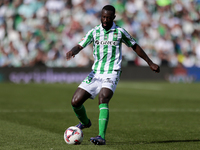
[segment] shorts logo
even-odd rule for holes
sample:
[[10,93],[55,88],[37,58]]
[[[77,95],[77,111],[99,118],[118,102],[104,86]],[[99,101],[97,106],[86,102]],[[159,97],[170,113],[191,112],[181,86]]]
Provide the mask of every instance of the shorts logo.
[[117,46],[118,42],[116,41],[103,41],[95,40],[94,44],[95,43],[97,45],[110,45]]
[[93,77],[88,76],[82,81],[88,84],[90,84],[93,78]]
[[106,79],[102,82],[106,83],[109,83],[114,84],[114,82],[109,78]]

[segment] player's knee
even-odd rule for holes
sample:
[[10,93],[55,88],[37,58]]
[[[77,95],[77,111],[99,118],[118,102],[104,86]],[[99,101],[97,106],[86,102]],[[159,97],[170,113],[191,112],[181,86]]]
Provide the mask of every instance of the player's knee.
[[106,95],[102,93],[102,94],[99,95],[99,100],[104,101],[108,101],[110,98],[110,96]]
[[72,100],[71,101],[71,105],[74,107],[78,107],[82,105],[87,99],[91,97],[91,94],[84,90],[80,88],[78,88],[74,94]]
[[77,97],[75,96],[74,96],[71,101],[71,105],[74,107],[78,107],[82,104],[79,104],[79,101]]
[[104,103],[109,103],[110,99],[111,98],[105,97],[99,97],[99,104]]
[[99,94],[99,104],[104,103],[109,103],[109,102],[113,95],[113,92],[112,91],[108,89],[106,89],[102,90]]

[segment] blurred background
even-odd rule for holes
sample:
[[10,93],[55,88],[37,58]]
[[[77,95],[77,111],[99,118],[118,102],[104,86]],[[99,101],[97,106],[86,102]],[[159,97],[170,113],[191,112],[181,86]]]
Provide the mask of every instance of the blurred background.
[[100,23],[100,15],[102,7],[107,4],[113,5],[116,9],[116,24],[126,29],[154,62],[161,66],[161,73],[155,73],[132,50],[123,44],[122,51],[123,58],[122,65],[122,72],[118,86],[109,106],[110,114],[107,136],[108,146],[102,149],[113,150],[128,150],[133,149],[146,150],[200,150],[200,144],[200,69],[200,0],[0,0],[0,150],[60,150],[65,149],[80,150],[89,150],[100,149],[91,145],[88,140],[98,132],[98,120],[99,112],[97,104],[98,95],[94,101],[87,101],[85,105],[89,117],[94,125],[88,130],[84,130],[84,140],[82,145],[73,147],[66,145],[63,139],[63,133],[67,127],[75,125],[78,121],[71,107],[71,98],[77,87],[90,72],[93,61],[93,55],[92,44],[83,49],[76,57],[66,62],[65,54],[82,39],[88,31]]
[[[65,53],[78,43],[89,30],[100,23],[100,13],[103,6],[107,4],[113,5],[116,9],[116,24],[124,28],[135,38],[137,42],[145,51],[153,61],[162,67],[175,68],[200,68],[200,0],[0,0],[0,68],[39,67],[41,66],[49,68],[73,68],[82,67],[86,68],[91,66],[93,62],[92,52],[92,44],[79,53],[74,59],[66,62]],[[132,50],[123,44],[122,50],[123,60],[123,67],[134,66],[147,66],[146,62],[139,58]]]

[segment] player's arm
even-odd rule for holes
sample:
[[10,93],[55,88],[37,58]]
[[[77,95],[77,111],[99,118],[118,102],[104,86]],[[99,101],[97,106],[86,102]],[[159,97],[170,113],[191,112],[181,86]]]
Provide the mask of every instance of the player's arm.
[[75,57],[75,55],[79,53],[79,52],[93,41],[93,34],[92,34],[94,29],[92,29],[84,36],[85,37],[81,39],[81,41],[68,52],[66,54],[66,59],[69,60],[73,57]]
[[156,64],[151,61],[151,60],[140,46],[136,43],[136,44],[133,45],[132,48],[137,54],[139,56],[147,62],[152,71],[154,71],[158,73],[160,72],[160,67]]
[[70,51],[66,53],[66,59],[69,60],[73,57],[75,57],[75,55],[79,53],[83,48],[82,46],[78,45],[77,45],[73,47]]

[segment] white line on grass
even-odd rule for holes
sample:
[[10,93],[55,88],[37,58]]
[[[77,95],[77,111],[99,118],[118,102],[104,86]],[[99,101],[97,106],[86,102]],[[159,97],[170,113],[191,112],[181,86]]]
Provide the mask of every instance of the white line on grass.
[[128,88],[137,89],[142,90],[140,89],[149,90],[154,90],[159,91],[163,89],[159,86],[157,86],[155,85],[156,86],[150,85],[144,85],[146,86],[138,85],[133,85],[135,84],[131,85],[120,85],[120,84],[116,87],[119,88]]
[[[181,112],[179,113],[184,112],[182,113],[187,112],[200,112],[200,109],[179,109],[168,108],[164,109],[110,109],[110,112],[120,112],[118,113],[123,112]],[[48,113],[59,113],[72,112],[73,114],[73,110],[69,109],[64,110],[62,109],[46,109],[42,110],[30,109],[20,109],[12,110],[6,109],[2,109],[1,108],[0,113],[43,113],[41,112]],[[98,110],[88,109],[87,108],[87,112],[99,112]]]

